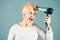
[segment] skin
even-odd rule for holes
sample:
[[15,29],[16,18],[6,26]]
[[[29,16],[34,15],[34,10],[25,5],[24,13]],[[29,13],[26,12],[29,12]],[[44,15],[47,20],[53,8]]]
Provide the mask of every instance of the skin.
[[[25,11],[23,13],[22,11],[23,21],[18,24],[21,26],[28,27],[32,25],[36,15],[36,11],[34,10],[33,9],[33,8],[29,8],[31,9],[25,9]],[[23,10],[24,10],[24,9],[23,8]]]
[[[18,25],[24,27],[28,27],[32,26],[33,23],[36,15],[36,10],[33,9],[33,7],[28,7],[30,8],[26,7],[28,8],[23,8],[22,12],[23,20],[22,22],[18,23]],[[48,16],[45,17],[45,22],[46,26],[48,29],[49,31],[50,25],[51,18],[50,20],[51,15],[49,13]]]
[[[33,24],[36,15],[36,10],[35,9],[37,8],[33,5],[29,3],[23,7],[23,9],[22,9],[22,17],[23,17],[23,21],[18,23],[19,27],[30,27],[33,26],[32,24]],[[51,31],[50,21],[52,20],[50,19],[51,18],[51,15],[49,13],[48,16],[45,17],[45,24],[46,24],[46,29],[48,30],[45,32],[38,25],[34,24],[34,27],[37,28],[37,31],[40,36],[42,37],[42,39],[44,39],[44,40],[53,40],[53,32]],[[13,28],[10,30],[9,37],[8,37],[8,40],[10,40],[10,38],[13,39],[15,38],[15,32]],[[23,30],[23,33],[24,33],[24,30]],[[11,32],[11,31],[13,31]],[[18,37],[20,36],[20,35]],[[34,6],[34,7],[33,6]],[[15,26],[14,26],[15,27]],[[12,29],[13,29],[13,30]],[[18,32],[19,32],[19,31]]]

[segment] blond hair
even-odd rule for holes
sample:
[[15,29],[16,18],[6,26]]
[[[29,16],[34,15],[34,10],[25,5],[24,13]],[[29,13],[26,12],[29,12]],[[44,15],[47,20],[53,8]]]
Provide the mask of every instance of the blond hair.
[[25,11],[27,9],[34,9],[32,10],[36,11],[36,6],[34,4],[28,3],[23,6],[23,11]]

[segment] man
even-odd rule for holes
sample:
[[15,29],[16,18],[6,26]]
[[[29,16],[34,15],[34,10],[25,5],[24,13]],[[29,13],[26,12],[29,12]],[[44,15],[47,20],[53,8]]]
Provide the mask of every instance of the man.
[[34,20],[36,15],[36,6],[33,4],[29,3],[25,5],[24,4],[22,11],[23,21],[13,25],[9,32],[8,39],[9,40],[37,40],[38,39],[38,35],[44,40],[53,40],[53,34],[50,24],[51,19],[50,21],[50,14],[47,18],[46,16],[45,23],[47,24],[46,27],[47,25],[46,29],[47,29],[45,33],[37,24],[33,23]]

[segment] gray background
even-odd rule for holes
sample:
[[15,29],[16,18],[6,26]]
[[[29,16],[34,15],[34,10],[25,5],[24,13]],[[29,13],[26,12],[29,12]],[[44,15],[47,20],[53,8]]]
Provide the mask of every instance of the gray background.
[[[60,0],[0,0],[0,40],[7,40],[7,38],[9,30],[13,24],[17,23],[22,21],[22,15],[21,17],[22,13],[21,15],[22,11],[21,13],[22,9],[22,6],[27,3],[29,2],[39,6],[42,7],[52,7],[54,10],[54,12],[51,16],[51,20],[52,18],[51,24],[54,35],[54,40],[60,40],[60,30],[59,32],[60,26],[60,17],[59,19],[60,13],[60,2],[59,4]],[[40,11],[38,11],[34,22],[39,25],[41,25],[41,26],[45,31],[45,28],[44,19],[46,15],[42,12]],[[38,39],[39,40],[41,40],[40,36]]]

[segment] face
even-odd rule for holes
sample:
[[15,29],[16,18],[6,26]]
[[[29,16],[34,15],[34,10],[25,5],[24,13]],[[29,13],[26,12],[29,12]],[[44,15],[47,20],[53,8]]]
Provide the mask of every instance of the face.
[[32,9],[27,9],[25,12],[24,10],[23,17],[25,21],[33,23],[34,19],[36,15],[36,11],[35,11]]

